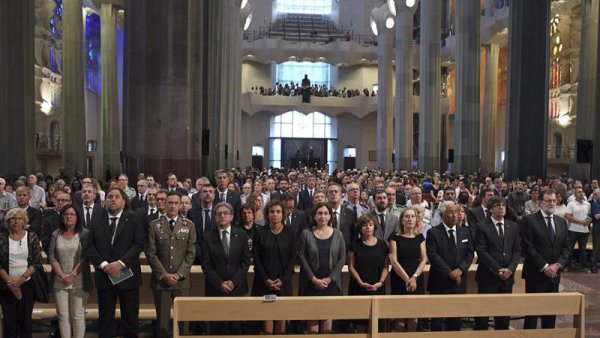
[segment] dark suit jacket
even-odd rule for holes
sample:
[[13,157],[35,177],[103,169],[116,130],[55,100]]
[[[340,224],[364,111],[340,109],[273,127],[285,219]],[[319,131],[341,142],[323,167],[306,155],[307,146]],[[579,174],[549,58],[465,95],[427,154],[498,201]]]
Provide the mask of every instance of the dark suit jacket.
[[[302,210],[306,212],[310,213],[311,210],[313,206],[313,200],[310,196],[308,190],[301,190],[299,194],[298,209]],[[316,192],[316,188],[313,193]]]
[[[176,192],[181,196],[189,194],[188,193],[188,191],[186,189],[177,187],[173,190]],[[171,191],[171,190],[168,186],[164,188],[169,192]]]
[[211,222],[207,225],[204,224],[204,217],[202,208],[198,209],[193,208],[188,211],[188,218],[194,223],[197,237],[196,242],[196,257],[194,263],[196,265],[200,265],[202,257],[202,243],[205,239],[205,234],[207,234],[211,229],[215,229],[217,227],[216,222],[216,218],[214,205],[211,211]]
[[[469,225],[473,227],[480,223],[482,223],[485,219],[485,215],[482,207],[481,205],[476,207],[468,209],[467,212],[467,220]],[[489,215],[489,210],[488,213]]]
[[[101,218],[105,210],[100,204],[95,203],[91,211],[92,211],[91,220],[92,224],[96,219]],[[84,227],[86,226],[85,221],[85,206],[81,205],[82,206],[76,206],[76,209],[78,213],[82,220]]]
[[123,211],[120,218],[114,238],[114,243],[111,245],[111,238],[109,226],[110,222],[108,212],[104,212],[103,215],[96,220],[89,229],[90,233],[84,247],[85,252],[88,258],[95,268],[95,281],[97,289],[110,289],[114,287],[111,282],[106,273],[99,268],[100,264],[105,261],[109,263],[118,260],[122,261],[126,267],[131,268],[134,276],[116,285],[117,288],[124,290],[138,288],[141,283],[140,253],[145,247],[145,239],[142,224],[139,220],[136,214],[128,211]]
[[[292,213],[291,224],[289,225],[296,236],[300,236],[303,230],[310,227],[309,222],[308,224],[307,218],[304,212],[300,210],[296,209],[294,209]],[[284,224],[287,225],[287,220],[288,219],[284,220]]]
[[[248,292],[247,277],[247,273],[250,261],[250,255],[248,245],[248,238],[245,231],[231,226],[230,243],[229,256],[226,255],[221,241],[219,230],[216,228],[205,234],[205,239],[202,244],[202,268],[206,278],[205,285],[205,296],[242,296]],[[217,287],[227,280],[231,280],[234,284],[234,290],[229,294],[222,294]]]
[[29,225],[28,232],[34,232],[39,237],[37,238],[41,237],[43,216],[43,213],[39,210],[30,206],[26,209],[26,210],[29,221]]
[[[81,193],[81,191],[77,191],[73,196],[73,205],[77,207],[81,207],[83,204]],[[101,205],[101,203],[100,194],[96,194],[94,202],[96,204]]]
[[355,238],[358,238],[358,234],[355,230],[355,227],[357,219],[356,212],[352,209],[350,209],[342,205],[340,207],[340,214],[338,226],[337,228],[342,232],[347,250],[352,242]]
[[59,227],[60,221],[60,215],[56,211],[52,211],[42,220],[40,242],[42,243],[42,247],[44,252],[49,253],[49,246],[52,234]]
[[535,281],[547,281],[548,277],[541,271],[546,264],[551,264],[558,263],[564,267],[570,254],[568,243],[568,234],[566,221],[561,217],[554,215],[553,219],[555,227],[556,237],[553,243],[548,235],[546,223],[541,212],[541,210],[533,214],[526,215],[521,226],[522,231],[521,235],[524,254],[524,261],[522,278]]
[[[427,234],[426,243],[427,254],[431,265],[428,280],[428,290],[433,293],[466,293],[466,284],[468,269],[472,262],[473,258],[473,247],[469,230],[463,227],[455,226],[456,246],[456,257],[452,257],[449,245],[449,237],[442,222],[440,224],[430,229]],[[456,282],[449,277],[450,272],[459,267],[463,272],[460,285],[457,285]]]
[[148,238],[149,224],[153,221],[159,217],[159,212],[157,208],[156,211],[154,215],[150,215],[148,214],[149,210],[149,206],[147,205],[136,210],[135,212],[139,221],[141,222],[144,234],[146,239]]
[[[518,225],[510,220],[504,219],[504,240],[501,242],[496,226],[490,217],[477,225],[476,237],[474,240],[474,245],[478,255],[478,266],[476,274],[476,279],[479,284],[486,285],[506,284],[511,285],[514,283],[514,276],[521,254],[521,244]],[[498,271],[502,268],[507,268],[512,271],[513,275],[510,279],[503,281],[498,277]]]
[[130,209],[133,211],[135,211],[144,206],[146,206],[148,205],[147,200],[145,197],[142,201],[142,199],[140,199],[139,194],[135,194],[137,195],[130,201]]
[[276,191],[274,191],[270,193],[270,201],[279,200],[281,200],[281,196],[280,192]]

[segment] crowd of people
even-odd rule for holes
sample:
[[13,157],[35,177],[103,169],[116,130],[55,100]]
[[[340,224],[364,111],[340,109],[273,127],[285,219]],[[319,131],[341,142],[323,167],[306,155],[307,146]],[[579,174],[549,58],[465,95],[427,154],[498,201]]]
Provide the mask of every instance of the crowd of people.
[[[511,293],[518,264],[522,262],[526,293],[558,292],[561,272],[570,270],[597,274],[600,239],[600,188],[597,180],[583,181],[560,177],[543,180],[529,177],[523,180],[505,181],[501,174],[467,175],[391,171],[385,172],[370,169],[337,171],[332,174],[314,169],[288,170],[246,170],[218,170],[213,177],[179,179],[171,172],[163,181],[140,172],[133,187],[124,173],[103,183],[79,173],[70,178],[62,172],[57,178],[39,173],[7,181],[0,177],[0,303],[5,319],[5,337],[31,337],[31,317],[34,304],[34,275],[42,262],[42,250],[52,268],[52,286],[57,310],[59,331],[62,337],[83,337],[85,333],[85,306],[90,293],[95,288],[98,295],[100,338],[116,335],[115,308],[119,298],[121,313],[121,331],[125,337],[137,337],[141,275],[140,252],[144,252],[152,271],[151,283],[157,312],[156,337],[168,337],[172,298],[191,294],[191,265],[202,265],[206,297],[293,295],[296,288],[302,296],[353,295],[383,295],[389,280],[391,294],[466,294],[467,274],[477,252],[477,288],[479,293]],[[396,331],[434,330],[461,330],[462,318],[432,318],[427,326],[413,318],[397,318],[392,329]],[[364,322],[320,320],[307,322],[304,332],[316,333],[365,331]],[[244,334],[245,326],[234,322],[210,324],[210,333]],[[267,335],[289,332],[285,321],[266,321],[262,329]],[[572,254],[575,243],[585,249],[590,231],[593,237],[593,251],[588,265],[586,250],[579,249],[576,264]],[[493,328],[500,330],[509,329],[510,317],[496,317]],[[542,329],[555,327],[554,316],[541,316]],[[488,330],[488,318],[475,318],[475,330]],[[525,318],[524,329],[537,328],[537,316]],[[342,269],[347,264],[351,283],[342,286]],[[292,286],[295,264],[301,266],[297,287]],[[249,287],[246,276],[250,265],[254,265],[254,281]],[[427,263],[430,267],[427,281],[422,274]]]
[[[324,84],[313,84],[309,89],[311,96],[322,97],[334,97],[349,98],[359,96],[374,97],[376,96],[376,92],[367,88],[363,88],[362,92],[358,89],[348,89],[345,87],[340,89]],[[264,96],[302,96],[303,92],[302,85],[291,82],[288,84],[282,84],[278,82],[273,87],[255,86],[251,87],[251,92]]]

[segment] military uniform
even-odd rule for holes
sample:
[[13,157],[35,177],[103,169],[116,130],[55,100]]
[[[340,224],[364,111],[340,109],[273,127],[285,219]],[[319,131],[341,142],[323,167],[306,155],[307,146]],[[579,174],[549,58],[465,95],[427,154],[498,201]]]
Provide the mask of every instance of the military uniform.
[[[152,270],[151,282],[157,314],[157,337],[169,337],[170,312],[173,299],[178,296],[188,296],[190,288],[190,270],[195,258],[196,231],[194,223],[185,217],[177,216],[174,225],[173,231],[171,230],[168,217],[164,216],[151,222],[148,231],[148,246],[146,252],[147,260]],[[179,281],[171,287],[161,279],[166,274],[175,274],[179,275]]]

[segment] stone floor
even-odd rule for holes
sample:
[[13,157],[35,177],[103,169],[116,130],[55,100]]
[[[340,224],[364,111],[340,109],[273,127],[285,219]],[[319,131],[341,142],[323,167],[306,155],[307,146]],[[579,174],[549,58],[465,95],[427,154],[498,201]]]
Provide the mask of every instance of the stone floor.
[[[561,282],[561,291],[569,291],[580,292],[585,295],[586,305],[586,338],[600,338],[600,274],[585,274],[572,272],[568,272],[563,274]],[[48,337],[49,325],[37,324],[34,328],[34,338],[44,338]],[[557,326],[562,327],[571,327],[572,323],[572,316],[562,316],[557,319]],[[149,323],[142,323],[140,330],[141,331],[140,338],[152,337],[151,331],[151,327]],[[97,327],[93,324],[88,326],[88,330],[86,337],[97,337]],[[521,329],[523,320],[511,320],[511,326]]]

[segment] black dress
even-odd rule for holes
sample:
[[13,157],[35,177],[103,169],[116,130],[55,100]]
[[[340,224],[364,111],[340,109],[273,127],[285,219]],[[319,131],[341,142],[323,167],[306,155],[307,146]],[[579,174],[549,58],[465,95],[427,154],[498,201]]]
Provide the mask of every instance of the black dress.
[[[296,237],[294,232],[288,227],[283,227],[282,231],[278,234],[274,234],[269,228],[256,227],[253,243],[253,252],[255,268],[255,275],[251,294],[254,296],[262,296],[268,294],[275,294],[279,296],[292,296],[292,276],[297,255],[296,246]],[[278,291],[270,290],[264,282],[268,279],[274,280],[279,279],[283,282],[282,289]]]
[[[319,266],[317,270],[314,274],[316,278],[321,279],[328,277],[331,273],[329,266],[330,256],[330,249],[333,239],[333,235],[326,239],[320,239],[315,236],[315,238],[318,250],[319,260]],[[326,289],[321,290],[317,289],[313,283],[309,280],[309,284],[306,288],[304,296],[337,296],[341,294],[341,291],[335,282],[330,283]]]
[[[350,244],[349,251],[354,252],[354,257],[355,269],[363,282],[373,285],[380,281],[382,272],[389,252],[387,243],[378,239],[375,245],[371,246],[365,245],[361,239],[357,239]],[[385,287],[381,287],[375,292],[370,292],[361,287],[355,279],[350,276],[348,292],[349,295],[381,295],[385,294]]]
[[[421,261],[421,243],[425,241],[425,239],[422,234],[420,234],[413,238],[404,237],[395,233],[394,233],[389,237],[389,241],[396,241],[397,260],[408,275],[411,276],[415,273]],[[405,282],[399,275],[392,271],[391,275],[391,294],[424,294],[424,281],[422,273],[417,279],[417,289],[413,292],[407,292]]]

